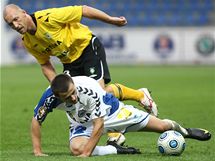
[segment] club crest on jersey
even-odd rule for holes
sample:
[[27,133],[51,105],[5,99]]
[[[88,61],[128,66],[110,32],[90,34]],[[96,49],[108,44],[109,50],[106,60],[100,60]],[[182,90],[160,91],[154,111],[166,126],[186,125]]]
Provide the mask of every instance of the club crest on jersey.
[[78,113],[78,117],[81,117],[85,116],[86,110],[82,109],[83,110],[79,110]]
[[52,38],[51,34],[47,32],[47,33],[44,34],[45,38],[50,39]]

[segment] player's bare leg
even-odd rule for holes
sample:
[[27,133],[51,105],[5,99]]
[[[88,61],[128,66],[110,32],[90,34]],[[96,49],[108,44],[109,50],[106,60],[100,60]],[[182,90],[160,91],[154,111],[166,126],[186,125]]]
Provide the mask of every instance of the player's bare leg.
[[205,141],[210,140],[211,136],[211,133],[208,131],[204,129],[198,128],[185,128],[181,126],[181,125],[174,121],[173,120],[165,119],[162,120],[158,118],[153,116],[149,116],[149,121],[145,128],[141,130],[146,131],[150,131],[157,132],[161,133],[168,130],[173,130],[177,131],[182,134],[185,138],[189,138],[198,140]]
[[[141,152],[137,149],[133,147],[124,147],[117,144],[116,142],[112,141],[108,141],[106,146],[96,146],[93,150],[91,154],[92,156],[99,155],[99,156],[111,154],[140,154]],[[80,156],[83,152],[85,147],[88,142],[89,138],[84,136],[80,136],[73,138],[70,142],[70,147],[71,153],[75,156]]]

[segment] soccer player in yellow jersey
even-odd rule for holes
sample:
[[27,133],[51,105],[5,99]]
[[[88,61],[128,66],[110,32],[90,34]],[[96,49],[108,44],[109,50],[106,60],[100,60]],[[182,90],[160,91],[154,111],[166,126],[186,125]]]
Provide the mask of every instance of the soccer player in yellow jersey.
[[157,116],[157,107],[155,103],[152,99],[147,88],[142,88],[139,90],[135,90],[124,86],[120,84],[115,84],[107,85],[111,80],[106,60],[105,50],[102,44],[96,36],[92,34],[92,31],[86,26],[80,23],[82,17],[99,20],[111,24],[118,26],[123,26],[127,24],[127,21],[125,17],[113,17],[100,10],[87,6],[70,6],[59,8],[54,8],[38,11],[31,15],[30,15],[18,6],[10,3],[9,5],[5,6],[3,14],[5,20],[7,24],[22,35],[24,45],[31,55],[32,54],[40,65],[43,73],[50,83],[56,75],[55,69],[50,60],[51,55],[59,58],[63,65],[64,71],[72,76],[86,75],[98,81],[103,88],[108,92],[112,93],[121,100],[125,100],[129,99],[138,101],[148,112]]

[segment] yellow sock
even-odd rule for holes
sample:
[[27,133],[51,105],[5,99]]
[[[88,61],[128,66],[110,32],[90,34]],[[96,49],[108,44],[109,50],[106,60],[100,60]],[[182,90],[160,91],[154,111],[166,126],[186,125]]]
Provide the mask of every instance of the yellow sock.
[[140,101],[140,98],[141,100],[144,96],[144,93],[138,90],[133,89],[120,84],[110,84],[109,86],[111,87],[115,97],[116,97],[120,100],[131,100]]

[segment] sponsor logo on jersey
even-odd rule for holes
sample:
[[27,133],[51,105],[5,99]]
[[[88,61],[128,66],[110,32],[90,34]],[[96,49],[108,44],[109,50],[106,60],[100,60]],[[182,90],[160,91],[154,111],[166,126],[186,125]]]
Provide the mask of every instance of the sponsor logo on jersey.
[[44,48],[46,49],[41,52],[44,54],[46,54],[51,52],[52,50],[53,49],[57,47],[63,43],[60,41],[55,41],[57,42],[50,44],[48,47]]

